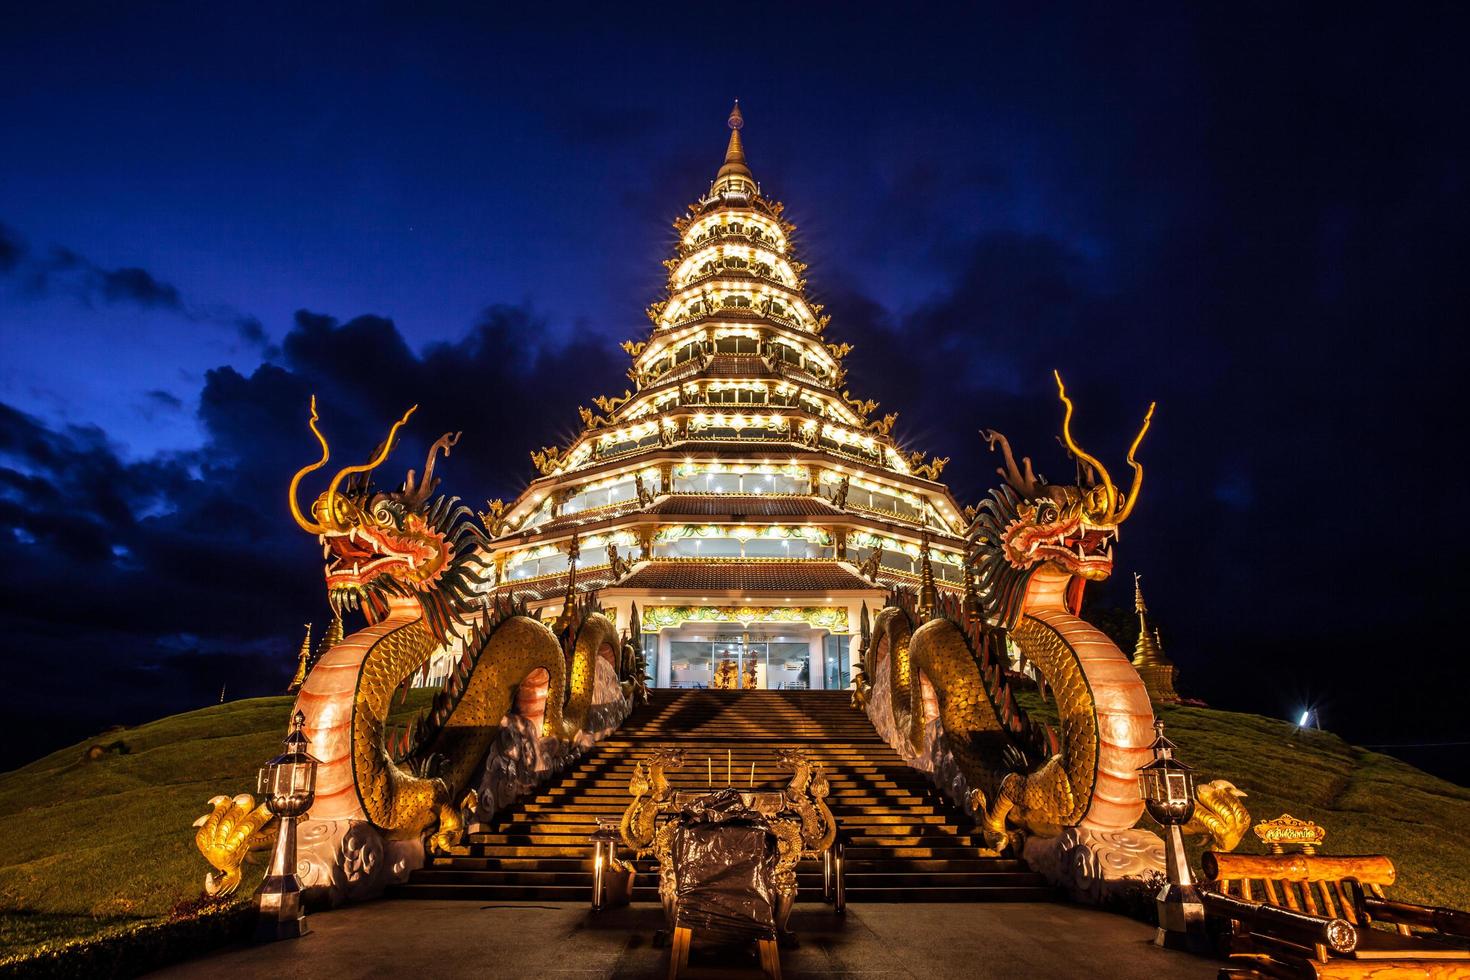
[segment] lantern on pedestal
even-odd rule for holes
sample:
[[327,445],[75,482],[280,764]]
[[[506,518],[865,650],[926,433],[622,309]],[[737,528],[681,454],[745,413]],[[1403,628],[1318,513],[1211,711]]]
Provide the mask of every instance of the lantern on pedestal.
[[256,941],[269,941],[300,936],[307,932],[299,882],[296,875],[296,821],[306,814],[313,801],[318,760],[307,752],[309,741],[303,732],[305,715],[299,709],[294,716],[292,730],[284,741],[286,751],[266,764],[258,773],[258,790],[270,811],[279,818],[278,832],[268,871],[258,895],[259,918],[256,933]]
[[1155,759],[1138,769],[1140,792],[1150,815],[1164,828],[1167,882],[1156,897],[1159,923],[1155,944],[1172,948],[1203,950],[1206,944],[1203,904],[1189,867],[1184,847],[1181,828],[1193,815],[1195,804],[1195,778],[1193,769],[1173,757],[1176,745],[1164,735],[1164,723],[1155,720],[1156,737],[1151,746]]

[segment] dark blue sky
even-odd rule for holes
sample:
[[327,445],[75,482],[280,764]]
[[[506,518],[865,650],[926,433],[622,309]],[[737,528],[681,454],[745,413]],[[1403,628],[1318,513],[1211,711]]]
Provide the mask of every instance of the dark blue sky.
[[[514,493],[531,474],[525,452],[573,430],[576,405],[625,386],[619,340],[643,336],[673,238],[668,222],[707,185],[720,159],[730,98],[742,99],[751,167],[796,222],[814,296],[834,314],[830,337],[858,344],[848,363],[854,391],[899,412],[906,443],[956,458],[945,476],[971,502],[994,481],[975,429],[996,426],[1047,469],[1061,471],[1051,367],[1076,387],[1083,444],[1116,459],[1150,398],[1161,404],[1143,453],[1150,479],[1119,550],[1120,582],[1099,598],[1126,605],[1128,572],[1139,570],[1187,690],[1213,702],[1283,716],[1316,701],[1326,725],[1367,743],[1469,740],[1456,618],[1465,462],[1458,446],[1467,291],[1466,12],[1456,5],[1196,5],[930,9],[813,4],[730,8],[559,7],[539,23],[512,7],[207,8],[213,5],[12,8],[0,33],[0,524],[0,570],[13,716],[32,723],[0,763],[117,722],[279,687],[304,622],[325,617],[314,546],[287,521],[280,499],[290,473],[312,454],[300,422],[307,391],[320,391],[329,432],[344,445],[368,445],[407,402],[423,401],[414,440],[464,428],[445,486],[470,498]],[[1466,780],[1456,748],[1414,758]]]

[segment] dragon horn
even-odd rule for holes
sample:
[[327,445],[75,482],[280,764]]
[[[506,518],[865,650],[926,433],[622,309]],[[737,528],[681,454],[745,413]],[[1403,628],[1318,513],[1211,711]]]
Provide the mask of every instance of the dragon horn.
[[1156,402],[1151,402],[1140,430],[1130,446],[1126,459],[1134,473],[1133,480],[1129,491],[1124,499],[1123,506],[1116,515],[1112,523],[1121,524],[1131,513],[1137,501],[1143,477],[1143,468],[1135,459],[1136,452],[1150,426],[1151,420],[1156,407]]
[[322,534],[328,529],[313,521],[309,521],[302,513],[299,507],[297,496],[300,483],[307,474],[323,467],[329,459],[329,449],[327,441],[318,427],[319,418],[314,394],[310,400],[310,412],[309,427],[321,445],[322,453],[320,460],[301,469],[293,477],[289,485],[288,500],[291,513],[297,524],[310,534]]
[[392,450],[395,438],[399,430],[416,410],[418,406],[414,405],[391,427],[388,435],[374,456],[368,463],[344,468],[335,475],[326,492],[325,512],[329,515],[335,513],[335,497],[342,482],[346,477],[358,473],[367,473],[374,469],[384,461]]
[[1028,497],[1035,496],[1042,483],[1034,473],[1030,457],[1023,457],[1022,462],[1024,473],[1017,465],[1007,438],[997,430],[989,429],[979,432],[993,452],[999,443],[1006,464],[1004,468],[998,468],[996,472],[1017,490]]
[[416,480],[414,470],[409,470],[405,485],[405,491],[414,496],[422,503],[433,493],[435,483],[433,475],[436,457],[441,451],[446,458],[461,436],[462,432],[444,434],[429,448],[421,480]]
[[1117,491],[1105,467],[1097,458],[1087,453],[1077,445],[1070,432],[1070,423],[1074,410],[1074,405],[1066,393],[1064,384],[1058,371],[1054,370],[1053,374],[1058,386],[1059,397],[1065,407],[1063,426],[1063,438],[1068,449],[1080,460],[1094,468],[1102,479],[1106,496],[1104,515],[1110,515],[1114,512],[1117,498]]

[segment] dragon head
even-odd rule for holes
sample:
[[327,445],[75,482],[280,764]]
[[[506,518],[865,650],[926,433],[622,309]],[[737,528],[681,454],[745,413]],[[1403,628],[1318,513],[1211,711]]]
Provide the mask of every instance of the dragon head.
[[303,515],[298,503],[298,489],[304,476],[326,465],[331,451],[319,428],[314,396],[308,425],[322,447],[322,458],[298,471],[291,481],[288,498],[293,518],[306,532],[316,534],[323,549],[327,593],[335,612],[362,607],[371,620],[386,615],[388,595],[418,598],[435,630],[442,635],[473,598],[471,584],[484,581],[470,565],[483,569],[472,545],[486,540],[465,518],[470,509],[455,506],[459,498],[432,497],[439,481],[433,475],[435,460],[441,452],[447,457],[460,435],[446,433],[430,447],[421,479],[411,469],[399,490],[376,490],[369,476],[391,453],[399,431],[416,409],[411,407],[391,428],[387,437],[367,463],[341,469]]
[[1018,466],[1006,437],[993,429],[981,432],[993,451],[999,446],[1005,465],[996,470],[1007,482],[982,503],[971,536],[973,556],[981,570],[982,586],[989,586],[990,613],[1009,623],[1015,618],[1026,580],[1044,568],[1081,583],[1108,579],[1113,569],[1112,547],[1120,526],[1132,513],[1141,488],[1143,470],[1135,454],[1150,426],[1155,404],[1151,404],[1126,457],[1134,476],[1126,493],[1116,485],[1102,462],[1078,446],[1069,428],[1075,408],[1058,373],[1053,372],[1065,410],[1062,431],[1063,442],[1078,464],[1078,481],[1070,485],[1051,484],[1034,472],[1030,458],[1023,458]]

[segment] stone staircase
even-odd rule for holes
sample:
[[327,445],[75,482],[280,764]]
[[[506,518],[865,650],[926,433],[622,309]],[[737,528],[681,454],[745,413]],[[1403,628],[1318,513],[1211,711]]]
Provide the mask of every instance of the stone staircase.
[[[824,767],[832,789],[827,802],[848,838],[847,896],[850,902],[1050,901],[1056,893],[1021,861],[977,856],[984,840],[964,817],[880,739],[864,715],[850,706],[846,691],[725,691],[663,689],[652,691],[652,703],[638,708],[615,734],[592,748],[576,766],[498,817],[492,831],[472,834],[452,855],[436,857],[388,894],[402,898],[460,898],[481,901],[590,901],[592,833],[598,818],[617,820],[632,799],[626,788],[635,762],[661,747],[682,747],[685,767],[667,772],[675,789],[703,789],[712,769],[716,786],[725,786],[727,762],[736,787],[747,787],[754,762],[756,788],[779,789],[791,776],[774,762],[777,748],[797,744]],[[821,864],[806,861],[798,868],[801,901],[821,900]],[[635,885],[634,901],[657,901],[655,875],[640,873]]]

